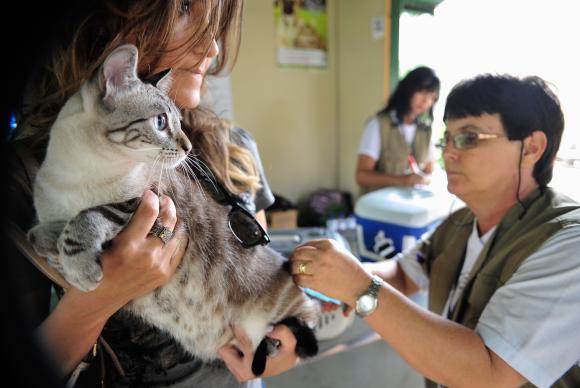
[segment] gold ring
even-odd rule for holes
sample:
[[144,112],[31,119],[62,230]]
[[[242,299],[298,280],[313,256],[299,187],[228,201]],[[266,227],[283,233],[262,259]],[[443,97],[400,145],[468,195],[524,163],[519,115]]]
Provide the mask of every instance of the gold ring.
[[306,274],[306,270],[307,264],[305,262],[301,262],[298,266],[298,272],[301,276],[302,275]]

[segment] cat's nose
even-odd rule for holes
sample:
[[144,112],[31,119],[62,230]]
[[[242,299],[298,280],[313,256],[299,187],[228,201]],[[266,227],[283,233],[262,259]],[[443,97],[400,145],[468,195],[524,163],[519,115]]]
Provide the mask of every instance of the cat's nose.
[[187,154],[191,151],[192,147],[191,143],[187,137],[181,137],[179,143],[182,149],[184,150],[185,154]]

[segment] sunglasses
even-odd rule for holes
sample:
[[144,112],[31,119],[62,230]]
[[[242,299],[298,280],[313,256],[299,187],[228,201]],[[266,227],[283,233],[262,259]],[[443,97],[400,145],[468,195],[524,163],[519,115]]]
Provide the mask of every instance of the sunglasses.
[[270,239],[267,233],[256,219],[254,215],[240,204],[219,182],[212,180],[205,176],[199,178],[199,180],[204,186],[207,192],[221,205],[228,205],[232,207],[228,215],[228,225],[231,232],[244,248],[249,248],[258,245],[264,245],[269,243]]
[[460,150],[471,149],[477,147],[481,141],[489,140],[507,136],[503,134],[486,133],[472,132],[460,132],[454,135],[452,135],[446,130],[443,137],[440,141],[436,146],[442,149],[444,149],[452,140],[454,148]]

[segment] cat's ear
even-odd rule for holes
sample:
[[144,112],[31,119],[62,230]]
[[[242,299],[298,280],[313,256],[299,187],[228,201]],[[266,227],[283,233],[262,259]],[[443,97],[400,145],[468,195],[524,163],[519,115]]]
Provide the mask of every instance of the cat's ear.
[[171,71],[167,71],[165,75],[157,82],[155,86],[163,92],[163,93],[168,94],[171,88],[171,87],[173,80]]
[[101,68],[99,76],[99,87],[104,96],[105,101],[117,92],[131,88],[138,80],[137,73],[138,50],[133,44],[127,44],[118,47],[107,57]]

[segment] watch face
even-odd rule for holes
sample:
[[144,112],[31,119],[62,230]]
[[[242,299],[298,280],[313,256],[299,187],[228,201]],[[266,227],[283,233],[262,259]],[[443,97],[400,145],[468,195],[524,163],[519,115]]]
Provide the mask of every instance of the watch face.
[[377,298],[371,295],[362,295],[357,301],[356,309],[359,314],[364,314],[369,313],[373,311],[377,304]]

